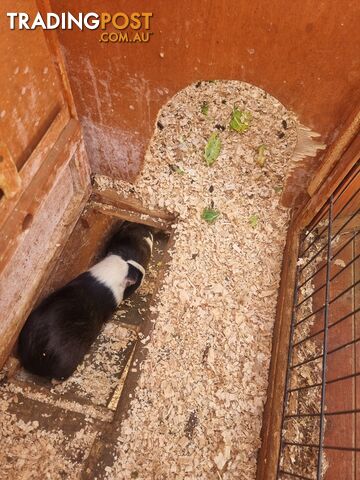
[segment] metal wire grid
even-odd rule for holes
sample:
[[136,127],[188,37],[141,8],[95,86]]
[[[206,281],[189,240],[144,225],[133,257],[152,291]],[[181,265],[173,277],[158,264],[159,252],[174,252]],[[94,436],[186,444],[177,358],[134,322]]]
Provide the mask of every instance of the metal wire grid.
[[[359,289],[355,290],[360,281],[360,247],[351,248],[359,244],[360,185],[360,162],[359,160],[337,189],[330,197],[302,235],[300,243],[294,295],[282,418],[280,449],[277,473],[277,478],[283,480],[291,479],[318,480],[326,477],[326,452],[336,451],[353,452],[350,480],[360,479],[360,465],[356,465],[357,454],[360,450],[357,437],[357,415],[360,411],[356,395],[356,385],[360,372],[356,364],[356,352],[360,337],[360,313]],[[351,446],[324,442],[327,418],[346,414],[353,415],[353,441]],[[331,397],[326,391],[330,384],[337,386],[351,378],[354,383],[354,398],[351,409],[326,409]],[[353,368],[347,374],[335,378],[329,377],[328,362],[330,356],[352,346]],[[333,348],[329,348],[329,333],[344,325],[347,320],[352,322],[352,339]],[[287,434],[287,424],[291,419],[304,420],[306,429],[313,423],[312,436],[305,432],[296,432],[303,440],[292,441]],[[315,392],[317,388],[319,393],[312,405],[312,411],[308,411],[300,405],[298,396],[294,412],[291,406],[291,395]],[[319,376],[318,381],[314,381],[315,373],[311,379],[299,385],[293,382],[294,373],[302,367],[312,365],[312,373],[318,370]],[[333,294],[335,282],[350,269],[352,273],[351,278],[340,292]],[[350,260],[335,273],[334,263],[343,261],[338,258],[350,249],[352,253]],[[286,451],[290,446],[298,452],[295,456],[298,461],[302,456],[306,457],[305,462],[286,460]],[[348,298],[350,293],[352,299],[348,312],[336,306],[338,301]],[[307,325],[305,338],[298,338],[297,329]],[[308,345],[316,346],[317,352],[312,355],[314,348],[310,351],[310,356],[306,358],[306,350]],[[299,360],[294,352],[300,347],[305,357]],[[302,316],[304,308],[307,304],[309,312]],[[336,396],[345,395],[339,388]],[[315,324],[319,325],[321,320],[321,328],[314,328]],[[314,441],[305,441],[311,436]]]

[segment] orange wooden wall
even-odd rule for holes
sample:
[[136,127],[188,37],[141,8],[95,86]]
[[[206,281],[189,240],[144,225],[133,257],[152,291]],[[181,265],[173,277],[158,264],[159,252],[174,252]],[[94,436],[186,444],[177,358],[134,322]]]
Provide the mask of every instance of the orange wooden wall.
[[[148,44],[99,43],[99,31],[59,31],[59,39],[63,46],[70,79],[79,115],[85,130],[85,138],[93,171],[131,179],[137,174],[152,132],[154,121],[161,106],[177,91],[193,81],[211,79],[237,79],[260,86],[277,98],[288,108],[296,112],[301,122],[322,134],[322,140],[328,143],[335,138],[339,128],[359,97],[360,69],[360,3],[356,0],[320,0],[316,2],[309,0],[254,0],[250,2],[243,0],[159,0],[152,2],[141,0],[130,2],[110,0],[78,0],[70,7],[71,12],[134,11],[153,12],[152,27],[154,34]],[[57,12],[69,10],[69,0],[52,0],[52,8]]]

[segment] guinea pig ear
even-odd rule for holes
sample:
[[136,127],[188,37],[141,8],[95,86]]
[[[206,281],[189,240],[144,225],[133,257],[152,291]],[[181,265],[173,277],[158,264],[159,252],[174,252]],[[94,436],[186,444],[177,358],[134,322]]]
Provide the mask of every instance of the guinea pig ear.
[[127,276],[125,280],[125,288],[127,288],[135,284],[138,280],[138,278],[136,274],[131,274]]
[[139,286],[140,282],[141,282],[142,276],[141,272],[135,267],[131,264],[129,264],[129,267],[127,275],[125,280],[126,288],[135,285]]

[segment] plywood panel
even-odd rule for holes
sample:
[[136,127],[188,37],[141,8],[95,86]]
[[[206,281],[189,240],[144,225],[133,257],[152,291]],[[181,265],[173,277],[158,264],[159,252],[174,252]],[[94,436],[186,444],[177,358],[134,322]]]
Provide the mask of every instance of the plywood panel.
[[35,0],[24,0],[8,1],[1,1],[0,8],[1,27],[0,32],[1,58],[0,93],[0,137],[6,144],[19,171],[20,170],[55,118],[64,103],[61,84],[45,39],[44,33],[41,29],[33,30],[10,30],[6,12],[25,11],[34,16],[38,10]]
[[[13,211],[14,208],[25,191],[26,191],[34,177],[47,157],[61,133],[68,123],[70,118],[67,108],[63,108],[58,114],[43,137],[41,139],[26,162],[20,173],[17,173],[16,166],[14,165],[14,172],[19,180],[17,189],[13,188],[8,195],[4,187],[3,181],[0,185],[5,194],[1,199],[0,204],[0,228],[1,228]],[[8,152],[7,147],[3,144],[5,151]],[[0,156],[2,149],[0,143]],[[0,168],[3,168],[3,162]]]
[[58,177],[67,165],[79,146],[81,141],[81,137],[79,125],[76,120],[71,120],[68,124],[44,162],[43,166],[37,174],[30,185],[21,197],[12,214],[1,228],[0,245],[0,273],[10,259],[18,243],[22,241],[23,237],[31,226],[33,220],[42,206]]
[[[156,115],[162,105],[177,91],[193,81],[211,79],[237,79],[260,86],[277,98],[288,108],[296,112],[301,122],[322,134],[322,140],[328,143],[335,137],[341,124],[348,115],[359,95],[360,59],[354,53],[360,49],[360,31],[358,27],[360,4],[355,0],[345,2],[320,1],[315,4],[309,0],[292,2],[286,0],[241,2],[234,0],[173,1],[161,0],[151,3],[142,0],[130,5],[112,0],[79,0],[70,8],[72,12],[135,10],[153,13],[152,30],[154,34],[148,44],[100,44],[98,31],[59,31],[59,38],[64,48],[68,71],[77,107],[85,132],[88,151],[94,171],[118,177],[133,178],[140,168],[144,152],[151,135]],[[68,0],[57,0],[51,3],[56,12],[69,10]]]

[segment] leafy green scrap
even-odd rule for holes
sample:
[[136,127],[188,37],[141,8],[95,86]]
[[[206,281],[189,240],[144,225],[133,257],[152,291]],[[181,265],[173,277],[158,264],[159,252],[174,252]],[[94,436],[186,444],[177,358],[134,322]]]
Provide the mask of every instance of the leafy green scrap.
[[185,170],[178,166],[174,164],[169,164],[170,169],[175,173],[182,175],[184,175],[186,173]]
[[209,107],[209,106],[208,102],[204,101],[201,105],[201,113],[206,116],[208,115]]
[[217,133],[215,131],[210,137],[205,147],[204,156],[206,162],[208,166],[212,166],[215,161],[218,157],[220,153],[221,149],[221,142],[219,137]]
[[231,117],[230,124],[229,123],[230,128],[240,133],[245,133],[250,127],[252,119],[252,115],[251,112],[244,110],[240,110],[236,107],[234,107]]
[[175,173],[182,175],[186,174],[185,173],[185,170],[180,167],[176,166],[175,169]]
[[256,228],[258,224],[259,220],[259,218],[257,214],[254,214],[249,217],[249,224],[250,224],[252,228]]
[[258,147],[258,151],[256,161],[256,162],[262,169],[265,165],[266,161],[266,156],[265,151],[266,153],[267,148],[265,144],[263,144]]
[[220,213],[218,210],[211,208],[204,208],[203,212],[202,213],[201,218],[207,222],[208,223],[214,223],[220,215]]

